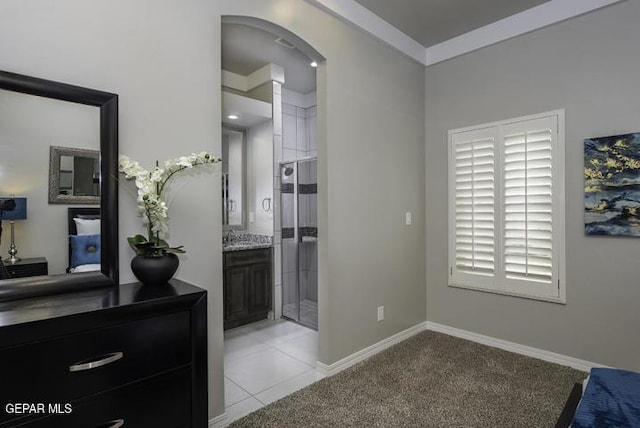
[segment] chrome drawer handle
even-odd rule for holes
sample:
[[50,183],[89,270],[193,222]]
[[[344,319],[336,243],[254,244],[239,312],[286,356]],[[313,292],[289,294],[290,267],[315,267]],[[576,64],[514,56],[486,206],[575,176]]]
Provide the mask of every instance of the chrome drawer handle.
[[116,420],[110,421],[103,424],[97,427],[98,428],[119,428],[123,426],[124,426],[124,419],[118,419]]
[[[103,366],[107,365],[123,358],[123,352],[115,352],[117,353],[112,353],[98,360],[86,362],[82,361],[75,364],[69,366],[69,371],[74,372],[94,369]],[[121,424],[116,426],[122,426]]]

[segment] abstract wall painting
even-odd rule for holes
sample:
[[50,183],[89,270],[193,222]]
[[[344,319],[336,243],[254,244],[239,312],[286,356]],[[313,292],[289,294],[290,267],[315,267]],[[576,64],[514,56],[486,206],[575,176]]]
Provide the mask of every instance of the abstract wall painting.
[[585,235],[624,236],[640,236],[640,132],[622,135],[588,139],[584,140],[585,175]]

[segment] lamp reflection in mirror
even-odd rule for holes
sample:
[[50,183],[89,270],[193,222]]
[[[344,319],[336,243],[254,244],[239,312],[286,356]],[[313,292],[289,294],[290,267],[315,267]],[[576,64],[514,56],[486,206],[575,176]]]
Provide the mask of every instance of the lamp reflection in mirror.
[[2,220],[10,220],[11,230],[11,243],[9,249],[9,256],[4,262],[15,263],[21,259],[16,256],[18,252],[15,243],[15,220],[27,220],[27,199],[24,197],[14,197],[12,196],[8,198],[0,198],[0,208],[5,208],[0,210],[0,238],[1,240],[2,228],[1,226]]

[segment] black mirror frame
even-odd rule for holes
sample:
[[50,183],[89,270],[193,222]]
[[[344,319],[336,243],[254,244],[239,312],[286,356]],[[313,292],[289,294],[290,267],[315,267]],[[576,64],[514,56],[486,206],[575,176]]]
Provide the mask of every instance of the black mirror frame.
[[118,226],[118,95],[100,91],[18,74],[0,70],[0,89],[1,89],[97,107],[100,111],[100,150],[101,194],[100,198],[101,222],[101,271],[4,280],[0,286],[0,302],[25,298],[119,285]]

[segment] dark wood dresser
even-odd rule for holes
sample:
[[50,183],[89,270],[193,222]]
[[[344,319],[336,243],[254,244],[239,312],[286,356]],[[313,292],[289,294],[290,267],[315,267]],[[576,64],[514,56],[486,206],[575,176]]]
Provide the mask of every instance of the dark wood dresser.
[[172,280],[167,286],[149,287],[133,284],[0,303],[0,427],[104,427],[206,427],[208,423],[207,410],[207,368],[206,291],[178,280]]

